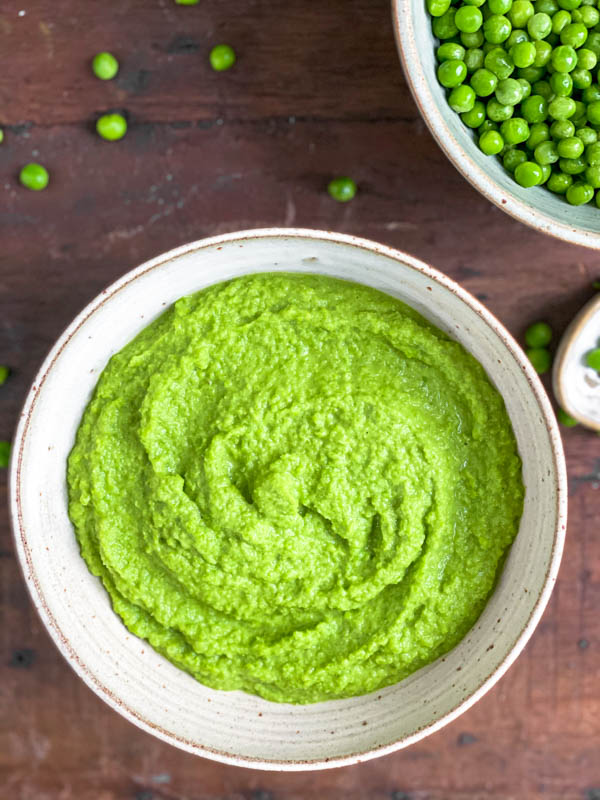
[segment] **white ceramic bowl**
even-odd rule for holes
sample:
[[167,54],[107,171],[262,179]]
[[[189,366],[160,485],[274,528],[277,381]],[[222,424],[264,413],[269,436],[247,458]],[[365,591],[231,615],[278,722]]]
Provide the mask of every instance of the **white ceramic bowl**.
[[444,88],[437,81],[435,51],[437,44],[431,30],[431,22],[424,0],[392,0],[392,13],[397,43],[408,84],[423,117],[442,150],[467,180],[487,198],[509,214],[536,229],[573,243],[600,249],[600,211],[594,203],[577,207],[571,206],[562,198],[541,187],[526,189],[519,186],[505,170],[497,158],[484,155],[477,145],[473,132],[463,124],[459,116],[448,105]]
[[[308,230],[270,229],[219,236],[179,248],[128,273],[89,304],[61,336],[44,363],[27,398],[17,430],[11,466],[11,508],[17,551],[33,601],[57,646],[80,677],[113,708],[141,728],[178,747],[217,760],[251,767],[288,770],[313,769],[355,763],[407,746],[449,722],[479,699],[505,672],[529,639],[549,598],[559,565],[566,527],[566,481],[561,443],[551,406],[536,375],[512,337],[480,303],[445,276],[401,252],[353,237]],[[111,609],[107,593],[82,560],[67,513],[65,465],[82,414],[99,375],[110,357],[177,298],[219,281],[258,271],[314,272],[362,282],[401,298],[459,341],[481,362],[505,399],[523,461],[526,498],[520,529],[497,587],[478,623],[453,652],[398,684],[367,696],[306,706],[278,705],[240,692],[227,693],[206,688],[159,656],[149,645],[129,633]]]

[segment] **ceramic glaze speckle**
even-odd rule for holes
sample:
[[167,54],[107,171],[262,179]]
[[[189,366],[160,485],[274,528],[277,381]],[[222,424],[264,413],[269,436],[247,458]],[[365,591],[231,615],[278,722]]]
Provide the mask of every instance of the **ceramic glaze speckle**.
[[407,80],[420,112],[442,150],[467,180],[489,200],[517,219],[540,231],[573,243],[593,248],[600,248],[600,210],[593,204],[575,207],[543,187],[526,189],[518,185],[496,157],[486,156],[479,148],[471,130],[462,121],[459,115],[449,107],[444,89],[437,81],[435,51],[437,41],[431,31],[431,19],[422,0],[392,0],[392,12],[397,44]]
[[[86,683],[113,708],[143,729],[182,749],[229,763],[267,769],[313,769],[355,763],[409,745],[455,718],[485,693],[509,667],[529,638],[548,600],[560,562],[566,517],[566,480],[560,439],[550,404],[535,373],[509,334],[476,300],[449,279],[403,253],[354,237],[311,231],[272,229],[225,235],[183,247],[131,271],[90,304],[71,324],[48,356],[27,399],[15,440],[11,470],[11,510],[18,554],[35,604],[59,649]],[[111,609],[107,594],[82,561],[68,516],[64,468],[83,409],[108,358],[179,297],[221,280],[264,271],[314,272],[357,281],[398,297],[463,344],[481,363],[504,398],[522,458],[526,496],[521,526],[497,587],[477,625],[451,653],[402,682],[371,695],[301,707],[276,704],[240,692],[226,693],[206,688],[130,635]]]

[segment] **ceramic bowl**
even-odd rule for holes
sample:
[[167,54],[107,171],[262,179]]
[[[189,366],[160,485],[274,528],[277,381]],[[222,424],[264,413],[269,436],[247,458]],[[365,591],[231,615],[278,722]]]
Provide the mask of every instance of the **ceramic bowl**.
[[489,200],[514,217],[536,229],[573,243],[600,249],[600,211],[594,203],[576,208],[543,187],[526,189],[519,186],[505,170],[497,158],[484,155],[479,149],[473,132],[463,124],[459,116],[448,105],[444,88],[437,81],[435,51],[437,41],[431,31],[431,22],[424,0],[392,0],[392,12],[397,44],[407,81],[422,116],[443,151],[468,181]]
[[[478,700],[510,666],[532,633],[549,598],[559,566],[566,525],[565,469],[560,439],[549,401],[527,359],[506,330],[478,301],[445,276],[405,254],[368,241],[331,233],[290,229],[269,229],[219,236],[182,247],[145,264],[125,275],[90,303],[59,338],[41,368],[27,398],[17,430],[11,466],[11,507],[17,551],[33,601],[58,648],[81,678],[110,706],[142,729],[184,750],[228,763],[257,768],[287,770],[316,769],[360,762],[409,745],[443,726]],[[401,298],[460,342],[482,363],[505,400],[522,456],[526,498],[520,529],[495,591],[477,624],[451,653],[399,683],[367,696],[303,706],[277,704],[240,692],[222,692],[205,687],[158,655],[149,645],[129,633],[112,610],[107,593],[83,562],[67,513],[65,465],[83,411],[107,359],[180,296],[240,275],[264,271],[314,272],[357,281]]]
[[598,347],[600,340],[600,293],[586,304],[572,321],[562,337],[553,365],[553,385],[554,393],[560,406],[575,419],[587,427],[600,432],[600,375],[585,364],[585,356],[589,351]]

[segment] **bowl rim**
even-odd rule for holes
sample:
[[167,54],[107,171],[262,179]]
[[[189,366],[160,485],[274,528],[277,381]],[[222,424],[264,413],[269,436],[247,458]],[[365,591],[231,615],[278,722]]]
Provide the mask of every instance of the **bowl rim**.
[[[303,771],[351,765],[394,752],[420,740],[451,722],[477,702],[504,674],[522,651],[533,632],[548,602],[557,576],[565,540],[567,516],[567,478],[561,437],[550,402],[538,376],[518,344],[504,326],[472,295],[447,276],[404,252],[364,238],[313,229],[273,227],[240,231],[205,238],[173,249],[127,272],[92,299],[59,336],[36,375],[26,397],[15,433],[9,470],[9,510],[18,560],[33,603],[54,643],[74,671],[104,702],[139,728],[185,751],[231,765],[278,771]],[[42,587],[34,569],[23,519],[21,493],[23,451],[36,401],[54,364],[81,326],[118,292],[145,274],[181,256],[211,247],[250,240],[290,238],[329,242],[363,249],[393,259],[418,272],[452,292],[483,319],[509,351],[524,372],[549,435],[555,479],[556,517],[551,557],[542,587],[527,622],[498,666],[471,694],[443,716],[418,730],[391,743],[329,759],[285,760],[242,756],[193,742],[146,719],[105,686],[88,665],[82,661],[74,647],[63,633],[46,602]]]
[[483,171],[453,136],[428,87],[421,59],[415,46],[413,17],[411,9],[411,0],[392,0],[392,20],[398,52],[410,91],[422,117],[440,148],[449,160],[470,184],[491,202],[514,218],[534,229],[564,241],[594,249],[600,249],[600,234],[562,223],[502,190],[488,174]]

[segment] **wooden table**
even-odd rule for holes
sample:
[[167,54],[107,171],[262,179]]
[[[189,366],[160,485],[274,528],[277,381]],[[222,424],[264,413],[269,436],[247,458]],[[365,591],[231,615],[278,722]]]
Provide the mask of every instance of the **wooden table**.
[[[195,7],[176,6],[171,0],[3,0],[0,9],[0,119],[6,134],[0,149],[0,298],[1,362],[11,365],[14,374],[0,391],[0,438],[10,438],[24,395],[46,351],[73,316],[109,282],[146,259],[179,244],[224,231],[272,225],[310,226],[359,234],[402,248],[440,268],[482,299],[517,336],[531,320],[548,319],[558,333],[592,293],[591,281],[600,276],[597,254],[544,237],[508,217],[477,194],[442,155],[418,115],[402,76],[393,40],[388,0],[203,0]],[[547,612],[526,651],[494,690],[455,723],[408,750],[356,767],[306,774],[270,774],[224,766],[182,753],[137,730],[100,701],[64,663],[33,611],[15,559],[6,514],[1,519],[0,797],[12,800],[449,800],[544,798],[598,800],[600,793],[600,438],[579,428],[565,432],[571,491],[570,526],[560,578]],[[92,132],[99,111],[126,109],[131,128],[123,142],[105,143]],[[39,195],[19,187],[16,177],[22,164],[39,159],[51,172],[51,186]],[[334,203],[324,189],[334,174],[352,174],[360,185],[359,196],[347,206]],[[90,58],[103,48],[115,52],[123,65],[116,81],[100,82],[91,75]],[[206,64],[209,47],[223,40],[234,45],[239,61],[230,73],[214,74]],[[2,471],[2,503],[7,498]]]

